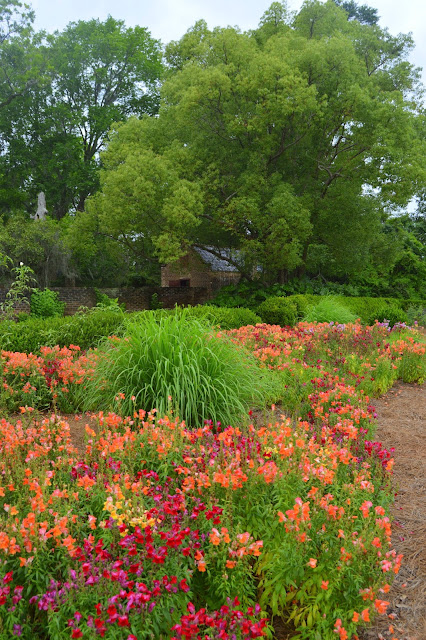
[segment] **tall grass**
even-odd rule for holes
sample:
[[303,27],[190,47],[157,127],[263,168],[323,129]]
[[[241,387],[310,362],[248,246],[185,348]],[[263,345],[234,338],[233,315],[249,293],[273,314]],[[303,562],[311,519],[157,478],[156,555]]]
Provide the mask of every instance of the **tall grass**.
[[354,322],[356,318],[355,314],[342,304],[339,300],[332,296],[325,296],[315,305],[309,308],[303,319],[308,322],[335,322],[343,324]]
[[170,315],[147,313],[139,322],[127,324],[125,338],[117,340],[101,347],[99,362],[93,379],[88,383],[86,409],[95,410],[101,407],[109,407],[125,415],[132,415],[135,408],[148,410],[156,408],[161,416],[172,409],[190,426],[199,426],[206,420],[228,424],[241,417],[253,403],[260,405],[273,400],[271,390],[275,385],[271,372],[260,369],[253,357],[245,350],[235,345],[224,337],[218,338],[206,324],[182,311]]

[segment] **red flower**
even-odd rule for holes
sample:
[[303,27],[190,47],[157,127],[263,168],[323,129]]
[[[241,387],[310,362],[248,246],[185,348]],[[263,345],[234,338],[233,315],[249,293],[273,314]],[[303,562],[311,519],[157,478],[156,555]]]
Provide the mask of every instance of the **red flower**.
[[126,627],[130,626],[127,614],[123,616],[118,616],[118,626],[121,627]]

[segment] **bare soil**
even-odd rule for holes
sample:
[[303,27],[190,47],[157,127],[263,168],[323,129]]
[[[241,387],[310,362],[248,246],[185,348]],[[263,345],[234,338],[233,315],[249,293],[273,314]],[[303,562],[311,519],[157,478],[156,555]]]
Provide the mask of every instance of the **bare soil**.
[[[370,629],[364,630],[360,636],[362,640],[390,640],[394,638],[401,640],[426,640],[426,476],[425,472],[426,456],[426,385],[406,384],[398,382],[389,392],[374,402],[377,414],[378,426],[375,439],[381,441],[385,448],[395,447],[394,457],[395,461],[393,480],[396,494],[395,503],[392,509],[393,523],[393,545],[397,552],[404,554],[401,570],[394,580],[390,592],[382,598],[390,602],[386,616],[379,616]],[[390,624],[394,629],[393,634],[389,629]]]

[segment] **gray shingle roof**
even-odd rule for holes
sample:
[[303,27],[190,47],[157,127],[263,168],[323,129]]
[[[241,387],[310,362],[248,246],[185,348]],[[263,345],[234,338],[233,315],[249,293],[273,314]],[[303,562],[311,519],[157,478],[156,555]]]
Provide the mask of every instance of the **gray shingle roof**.
[[219,272],[238,272],[238,268],[226,261],[227,259],[232,257],[235,262],[238,258],[239,250],[221,249],[220,253],[223,259],[217,257],[208,251],[209,248],[203,249],[194,246],[195,251],[199,254],[204,263],[208,265],[212,271]]

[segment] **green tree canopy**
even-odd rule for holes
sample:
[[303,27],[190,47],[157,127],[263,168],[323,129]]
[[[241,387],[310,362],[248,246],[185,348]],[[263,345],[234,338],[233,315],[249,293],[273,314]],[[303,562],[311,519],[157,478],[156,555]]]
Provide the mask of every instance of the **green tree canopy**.
[[[106,154],[101,194],[95,198],[96,212],[103,225],[152,238],[159,260],[179,256],[189,243],[217,252],[224,247],[239,248],[242,272],[249,278],[260,264],[265,280],[285,280],[291,273],[301,273],[307,268],[331,276],[350,274],[379,260],[388,263],[384,227],[389,212],[407,205],[424,179],[424,140],[419,132],[420,106],[416,93],[418,74],[405,59],[413,43],[408,35],[391,36],[387,30],[359,19],[348,20],[348,12],[331,1],[308,0],[292,21],[276,2],[261,20],[260,30],[246,34],[230,28],[209,30],[202,21],[165,51],[170,70],[162,89],[162,104],[158,119],[124,124]],[[184,213],[181,224],[161,208],[174,181],[186,181],[178,204]],[[147,193],[155,195],[155,203],[147,197]],[[159,233],[167,225],[167,235]]]
[[[86,197],[98,189],[99,152],[103,145],[113,122],[126,120],[130,115],[154,114],[158,109],[158,83],[162,68],[160,44],[142,27],[126,28],[123,22],[110,17],[105,21],[94,20],[72,23],[63,31],[44,38],[43,34],[31,43],[19,41],[21,55],[31,66],[35,55],[44,67],[44,81],[33,83],[4,109],[0,111],[2,122],[0,138],[3,149],[1,161],[3,178],[0,183],[0,191],[10,196],[4,200],[3,209],[23,204],[30,210],[34,208],[38,191],[45,191],[49,213],[56,218],[61,218],[70,210],[83,210]],[[11,44],[7,55],[12,55]]]

